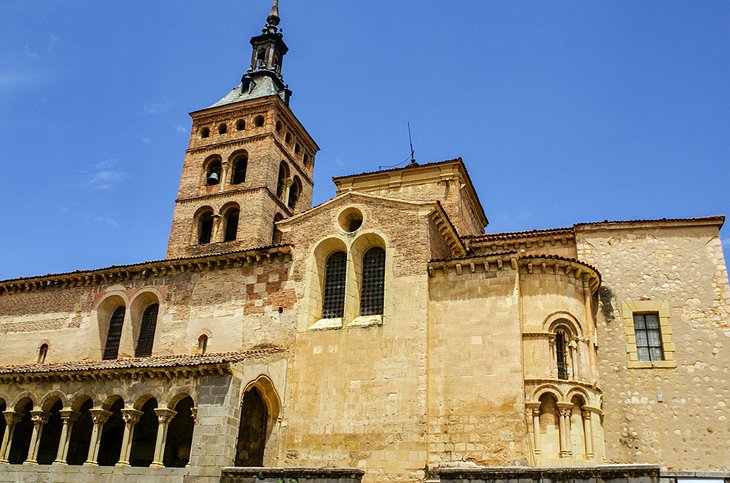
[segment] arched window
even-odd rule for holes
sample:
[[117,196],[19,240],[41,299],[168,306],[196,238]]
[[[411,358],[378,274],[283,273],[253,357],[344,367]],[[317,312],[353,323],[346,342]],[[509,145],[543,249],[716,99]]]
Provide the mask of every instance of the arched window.
[[117,358],[118,354],[122,330],[126,310],[124,306],[119,306],[113,313],[110,319],[107,338],[103,358],[105,360],[112,360]]
[[282,239],[282,233],[278,228],[276,223],[284,218],[282,214],[278,212],[275,216],[274,221],[272,237],[272,242],[273,244],[277,244],[281,243]]
[[283,196],[285,191],[287,178],[288,178],[289,172],[287,164],[283,160],[280,164],[280,167],[278,175],[277,187],[276,196],[281,199]]
[[568,338],[566,332],[562,329],[557,329],[555,336],[555,349],[558,379],[568,379],[568,355],[567,350]]
[[257,53],[256,60],[256,68],[260,68],[264,66],[265,66],[265,55],[266,53],[264,49],[260,49]]
[[244,154],[236,157],[233,163],[233,172],[231,180],[231,184],[239,184],[245,182],[247,166],[247,156]]
[[279,134],[281,134],[283,130],[283,124],[279,121],[277,121],[275,127],[276,132]]
[[379,247],[372,247],[364,253],[362,264],[362,277],[360,307],[360,315],[377,315],[383,313],[384,299],[385,252],[385,250]]
[[227,124],[223,123],[224,124],[220,124],[218,128],[218,132],[220,135],[228,133],[227,132]]
[[260,115],[254,118],[254,125],[257,127],[263,127],[264,125],[264,117]]
[[221,160],[214,160],[209,163],[206,173],[206,185],[210,186],[219,184],[221,175]]
[[143,313],[141,322],[139,335],[135,352],[135,357],[147,357],[151,356],[152,352],[159,308],[159,304],[155,303],[147,307]]
[[301,151],[301,147],[299,143],[296,143],[295,146],[294,150],[295,154],[299,154]]
[[306,152],[303,157],[303,161],[305,166],[308,167],[310,166],[310,157]]
[[300,195],[301,191],[301,186],[302,188],[301,182],[298,176],[294,176],[293,181],[291,187],[289,191],[288,204],[289,208],[294,209],[296,205]]
[[343,316],[344,308],[346,273],[347,256],[345,252],[336,252],[327,257],[324,282],[324,291],[322,314],[322,318],[339,318]]
[[230,208],[232,209],[227,210],[224,217],[225,229],[224,241],[226,242],[236,240],[239,220],[239,209],[235,208]]
[[210,129],[207,127],[203,127],[200,132],[201,134],[201,138],[208,138],[210,134]]
[[206,244],[211,242],[213,225],[213,214],[211,211],[207,211],[200,216],[198,222],[198,244]]
[[207,351],[208,340],[208,336],[204,334],[199,337],[198,342],[198,352],[201,354],[205,354]]
[[285,140],[286,144],[291,145],[293,137],[292,137],[291,133],[287,133],[285,137]]
[[42,364],[45,362],[48,350],[48,344],[45,344],[45,343],[40,346],[38,356],[38,364]]
[[241,119],[236,122],[236,130],[239,131],[245,130],[245,124],[246,126],[245,120]]

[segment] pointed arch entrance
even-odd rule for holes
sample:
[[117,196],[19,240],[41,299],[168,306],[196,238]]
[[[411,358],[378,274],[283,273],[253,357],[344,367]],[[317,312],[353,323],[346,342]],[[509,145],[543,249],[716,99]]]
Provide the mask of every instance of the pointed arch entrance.
[[242,401],[234,466],[245,466],[252,467],[263,466],[266,444],[272,433],[280,411],[281,405],[280,400],[271,380],[265,376],[261,376],[246,387]]

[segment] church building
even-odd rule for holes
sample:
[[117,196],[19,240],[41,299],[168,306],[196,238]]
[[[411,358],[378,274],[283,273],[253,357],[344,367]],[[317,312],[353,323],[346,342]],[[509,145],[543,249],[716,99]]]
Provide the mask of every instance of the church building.
[[288,47],[279,28],[279,9],[276,0],[262,32],[252,38],[250,64],[238,85],[216,103],[192,113],[192,130],[184,159],[165,260],[0,281],[0,482],[405,482],[610,481],[651,483],[730,482],[730,288],[719,232],[724,216],[580,223],[565,228],[489,234],[487,216],[461,158],[335,177],[336,197],[312,207],[313,176],[319,147],[289,106],[291,92],[282,77]]

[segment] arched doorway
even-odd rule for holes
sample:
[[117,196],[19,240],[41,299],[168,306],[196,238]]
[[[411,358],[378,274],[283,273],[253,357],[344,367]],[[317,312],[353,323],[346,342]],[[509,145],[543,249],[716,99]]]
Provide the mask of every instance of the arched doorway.
[[259,466],[263,466],[263,458],[266,439],[266,435],[268,414],[266,406],[257,388],[253,387],[245,393],[242,404],[235,460],[235,466],[254,467]]

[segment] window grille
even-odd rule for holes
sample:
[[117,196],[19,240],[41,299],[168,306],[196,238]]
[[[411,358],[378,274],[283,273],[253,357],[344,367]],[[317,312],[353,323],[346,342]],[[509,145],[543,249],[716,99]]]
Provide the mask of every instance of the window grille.
[[154,339],[159,308],[159,304],[153,304],[146,308],[143,314],[140,329],[137,345],[135,353],[135,357],[149,357],[152,353]]
[[106,360],[116,359],[118,355],[120,340],[125,314],[125,307],[121,306],[115,310],[110,319],[106,344],[103,359]]
[[385,250],[379,247],[372,247],[363,255],[362,270],[362,278],[360,308],[360,315],[375,315],[383,313],[384,299]]
[[323,301],[322,318],[338,318],[343,316],[344,310],[344,306],[346,275],[347,255],[343,252],[335,252],[327,258],[324,285],[324,294]]
[[245,182],[247,166],[247,160],[245,156],[243,156],[235,160],[232,180],[232,184],[240,184]]
[[664,360],[662,341],[660,329],[659,318],[657,313],[648,313],[646,314],[633,314],[634,326],[638,358],[641,361],[659,361]]
[[239,217],[239,209],[230,209],[226,214],[226,226],[224,242],[236,240],[238,227]]
[[558,376],[559,379],[568,379],[567,353],[566,352],[567,347],[566,340],[566,334],[562,331],[557,331],[555,338],[556,360],[557,364]]

